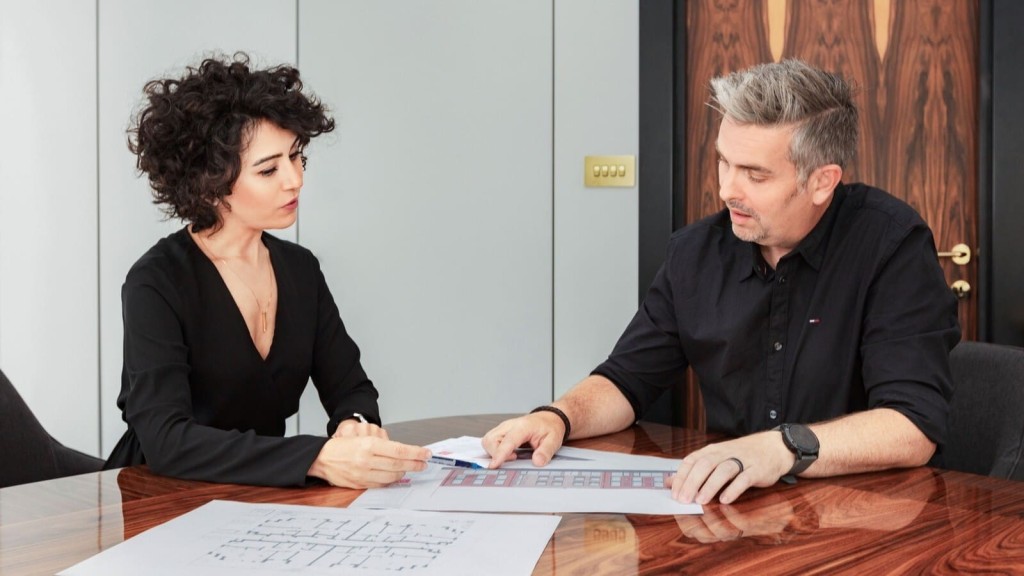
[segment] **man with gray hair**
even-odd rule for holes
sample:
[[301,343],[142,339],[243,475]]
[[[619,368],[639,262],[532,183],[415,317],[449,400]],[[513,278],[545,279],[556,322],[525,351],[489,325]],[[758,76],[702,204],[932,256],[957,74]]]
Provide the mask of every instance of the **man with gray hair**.
[[943,443],[951,386],[948,353],[960,338],[955,299],[945,283],[929,227],[911,207],[883,191],[863,184],[843,184],[840,179],[857,145],[857,113],[850,86],[839,77],[796,60],[761,65],[711,80],[712,104],[722,118],[716,143],[720,192],[725,210],[674,232],[663,264],[640,308],[606,361],[555,403],[499,424],[483,440],[494,467],[513,457],[520,444],[532,445],[534,464],[545,465],[565,440],[614,432],[632,425],[670,384],[683,379],[688,365],[699,375],[709,429],[736,437],[686,455],[672,482],[672,497],[685,503],[732,502],[751,486],[763,487],[798,476],[819,477],[924,465]]

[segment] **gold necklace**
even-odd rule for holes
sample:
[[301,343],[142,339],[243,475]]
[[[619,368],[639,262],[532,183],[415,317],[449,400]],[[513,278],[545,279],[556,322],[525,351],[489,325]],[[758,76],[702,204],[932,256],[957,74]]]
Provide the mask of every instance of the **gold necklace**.
[[[236,277],[250,292],[253,296],[261,315],[262,330],[264,334],[268,332],[268,312],[270,304],[273,298],[273,290],[267,300],[265,306],[260,304],[260,300],[253,288],[236,272],[227,260],[222,257],[215,255],[201,235],[197,233],[196,237],[200,240],[208,255],[225,266],[232,275]],[[259,268],[262,252],[262,250],[258,250],[257,259],[257,268]]]

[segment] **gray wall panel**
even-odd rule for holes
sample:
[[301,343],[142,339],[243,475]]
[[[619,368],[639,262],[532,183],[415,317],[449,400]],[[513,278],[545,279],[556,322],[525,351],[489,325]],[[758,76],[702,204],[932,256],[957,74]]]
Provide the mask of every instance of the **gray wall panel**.
[[300,4],[300,65],[314,88],[337,111],[338,131],[331,141],[314,144],[300,214],[300,242],[317,252],[350,332],[362,348],[364,366],[380,390],[385,422],[472,412],[521,411],[551,399],[551,145],[552,42],[550,2],[460,0],[409,2],[307,0]]
[[0,289],[0,364],[45,428],[62,443],[88,453],[98,454],[98,388],[96,148],[96,23],[94,3],[65,0],[32,3],[0,0],[0,131]]
[[636,155],[638,150],[639,102],[638,81],[639,9],[635,0],[555,0],[555,24],[555,264],[554,285],[555,397],[560,396],[605,359],[636,309],[638,250],[638,188],[585,188],[583,184],[583,163],[585,155]]

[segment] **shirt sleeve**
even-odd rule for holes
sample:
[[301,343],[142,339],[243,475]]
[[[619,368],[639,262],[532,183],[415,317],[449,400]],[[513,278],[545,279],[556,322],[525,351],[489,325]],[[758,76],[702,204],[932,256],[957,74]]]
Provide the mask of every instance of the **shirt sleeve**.
[[952,383],[949,365],[949,352],[960,339],[956,299],[948,288],[937,258],[932,234],[923,223],[893,241],[891,257],[882,260],[881,267],[869,289],[861,338],[862,376],[870,408],[890,408],[903,414],[931,440],[941,445],[945,437]]
[[592,373],[606,377],[615,384],[632,406],[636,420],[641,418],[646,411],[673,382],[686,377],[685,373],[688,363],[680,342],[672,287],[664,264],[657,274],[643,302],[615,346],[608,359],[597,367]]
[[188,479],[256,485],[281,486],[304,485],[308,480],[306,473],[327,439],[306,435],[288,437],[262,436],[252,431],[227,430],[201,425],[195,421],[189,382],[189,351],[184,338],[180,315],[184,312],[171,282],[154,274],[130,273],[122,292],[124,331],[124,377],[129,381],[124,411],[125,418],[137,437],[146,462],[155,473]]
[[379,426],[381,422],[377,400],[378,392],[362,368],[360,361],[360,350],[348,333],[340,317],[339,311],[317,262],[314,257],[318,287],[317,292],[318,299],[316,337],[314,346],[312,379],[316,387],[321,401],[329,416],[327,435],[333,434],[340,422],[358,413]]

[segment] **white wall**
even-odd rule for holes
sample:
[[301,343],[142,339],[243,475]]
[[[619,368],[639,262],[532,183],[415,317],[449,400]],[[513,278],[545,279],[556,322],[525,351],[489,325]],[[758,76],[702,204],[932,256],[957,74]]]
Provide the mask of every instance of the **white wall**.
[[313,150],[300,218],[300,242],[317,252],[349,329],[362,345],[364,366],[379,388],[385,422],[475,412],[523,411],[551,399],[551,224],[552,60],[551,7],[547,0],[408,2],[398,11],[390,1],[303,1],[299,52],[303,72],[314,82],[318,94],[338,109],[336,145]]
[[98,452],[98,409],[97,281],[96,18],[94,3],[74,0],[51,0],[45,3],[0,0],[0,231],[0,365],[48,431],[69,446],[91,453]]
[[639,4],[626,0],[556,0],[555,5],[555,97],[554,196],[555,206],[554,345],[554,397],[560,396],[606,358],[636,310],[638,287],[638,188],[584,188],[583,183],[583,158],[588,155],[636,155],[639,147]]
[[[263,63],[297,62],[309,86],[337,111],[338,132],[314,142],[298,226],[281,234],[310,247],[319,256],[346,323],[363,350],[367,370],[382,392],[382,408],[386,422],[457,413],[526,410],[570,386],[605,356],[636,306],[636,189],[583,189],[582,155],[637,153],[637,0],[303,0],[137,1],[18,3],[0,0],[0,118],[4,131],[0,153],[0,363],[53,436],[77,448],[102,456],[124,430],[114,403],[120,384],[121,354],[120,287],[127,269],[142,252],[181,223],[163,221],[126,148],[124,132],[145,80],[171,73],[211,51],[247,50]],[[324,419],[313,395],[305,397],[298,429],[319,434]],[[64,94],[74,84],[74,100]]]

